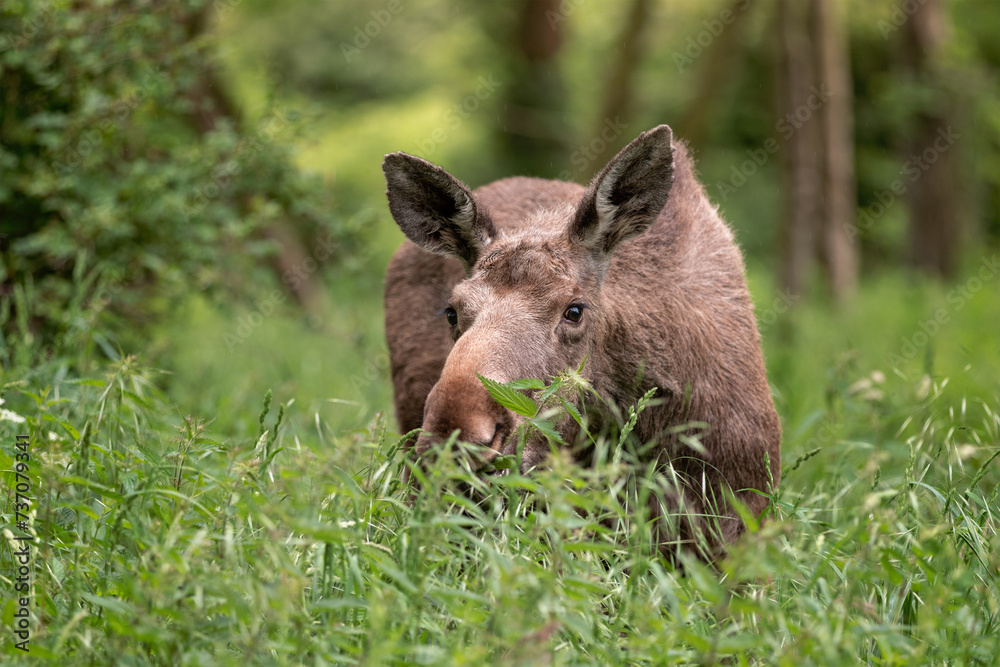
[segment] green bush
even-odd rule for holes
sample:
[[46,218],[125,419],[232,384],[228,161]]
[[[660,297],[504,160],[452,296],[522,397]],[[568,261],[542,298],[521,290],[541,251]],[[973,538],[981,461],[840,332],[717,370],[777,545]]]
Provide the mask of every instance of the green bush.
[[[295,112],[276,104],[259,119],[242,119],[231,107],[215,73],[213,54],[202,32],[214,6],[205,0],[175,4],[123,0],[108,3],[14,2],[0,8],[0,104],[3,110],[0,194],[3,222],[0,286],[7,308],[0,315],[4,336],[36,335],[56,343],[72,328],[101,326],[116,318],[126,318],[133,336],[157,315],[163,315],[184,294],[198,289],[237,296],[279,283],[269,266],[284,242],[275,229],[284,228],[305,239],[328,237],[342,254],[356,235],[350,224],[333,224],[330,199],[321,180],[303,175],[293,166],[288,145],[296,124]],[[69,306],[77,298],[97,320],[83,323],[70,321]]]

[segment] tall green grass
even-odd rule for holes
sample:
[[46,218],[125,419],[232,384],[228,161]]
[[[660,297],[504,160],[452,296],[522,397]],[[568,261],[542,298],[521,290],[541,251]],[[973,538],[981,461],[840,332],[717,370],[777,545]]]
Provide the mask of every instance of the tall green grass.
[[[391,423],[378,414],[364,428],[338,429],[289,387],[265,398],[267,386],[232,379],[228,388],[258,395],[225,406],[235,416],[179,410],[175,383],[165,395],[162,374],[133,357],[85,364],[51,362],[3,370],[3,405],[26,421],[0,420],[0,470],[12,471],[14,435],[30,434],[33,505],[28,533],[35,537],[30,655],[13,648],[12,537],[17,535],[11,493],[4,497],[0,546],[0,648],[8,665],[46,659],[59,664],[763,664],[994,665],[1000,646],[1000,484],[1000,393],[995,382],[967,370],[958,383],[940,371],[958,370],[944,353],[927,374],[924,358],[895,373],[864,345],[845,356],[842,340],[878,313],[887,323],[871,337],[908,329],[925,307],[887,307],[877,286],[852,314],[807,307],[784,317],[793,331],[781,360],[771,347],[772,378],[786,422],[783,477],[766,522],[756,525],[716,570],[690,560],[681,575],[656,555],[648,525],[621,504],[629,467],[582,468],[560,454],[544,472],[488,478],[488,487],[458,460],[440,460],[411,504],[399,481],[403,455]],[[966,325],[988,327],[990,312],[973,300]],[[479,503],[454,490],[461,485],[481,485]],[[986,354],[981,365],[995,368],[996,359]],[[3,472],[5,493],[15,476]]]

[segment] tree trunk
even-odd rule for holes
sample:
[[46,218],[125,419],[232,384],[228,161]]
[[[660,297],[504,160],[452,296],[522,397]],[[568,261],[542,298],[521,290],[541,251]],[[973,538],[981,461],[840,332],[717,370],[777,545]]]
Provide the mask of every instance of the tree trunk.
[[[928,273],[945,278],[954,277],[961,236],[960,190],[953,147],[948,146],[941,150],[935,147],[940,132],[948,130],[952,114],[947,102],[935,108],[924,108],[917,115],[916,128],[910,141],[906,142],[904,160],[917,159],[922,172],[918,182],[909,187],[906,198],[909,208],[909,261],[915,267]],[[938,54],[948,28],[942,0],[927,0],[920,4],[904,26],[904,41],[902,51],[905,65],[915,80],[924,85],[940,89],[942,73],[937,68]],[[934,98],[948,100],[947,95],[939,95]]]
[[854,220],[856,205],[852,102],[852,88],[848,52],[841,14],[830,0],[811,0],[813,43],[816,59],[817,80],[820,88],[826,85],[828,97],[817,112],[821,141],[819,154],[821,186],[823,196],[819,219],[820,260],[827,275],[831,294],[837,300],[842,300],[853,293],[857,285],[858,253],[848,234]]
[[650,8],[651,4],[650,0],[633,0],[618,43],[619,47],[614,64],[609,72],[605,88],[604,102],[600,116],[589,139],[600,138],[605,141],[605,148],[601,153],[596,153],[591,165],[589,176],[593,176],[615,152],[626,144],[632,135],[621,135],[608,138],[604,135],[608,126],[618,127],[621,122],[627,122],[634,100],[633,77],[640,61],[643,47],[643,34],[649,22]]
[[778,56],[777,86],[779,115],[787,122],[791,133],[784,143],[783,178],[784,207],[781,231],[781,269],[780,280],[784,290],[794,296],[802,295],[807,280],[815,245],[821,182],[814,158],[818,150],[817,124],[812,117],[801,120],[803,113],[796,117],[811,94],[810,88],[813,72],[806,13],[808,5],[797,0],[778,0],[776,7]]
[[781,128],[786,140],[783,173],[785,204],[782,225],[782,286],[792,295],[801,295],[807,284],[814,257],[819,259],[830,294],[839,302],[853,293],[857,283],[858,255],[848,233],[854,221],[856,202],[854,167],[851,81],[846,41],[840,17],[833,6],[835,0],[779,0],[777,4],[778,69],[777,76]]
[[559,0],[524,0],[515,37],[514,47],[508,55],[509,63],[503,93],[505,98],[502,106],[500,142],[510,171],[527,175],[542,176],[554,176],[560,163],[568,152],[568,135],[566,131],[565,112],[567,93],[557,62],[557,55],[563,43],[563,25],[567,19]]
[[678,135],[696,149],[700,146],[711,125],[714,104],[719,98],[718,92],[727,75],[731,76],[735,67],[731,64],[738,49],[740,37],[750,7],[745,6],[744,0],[732,0],[729,11],[734,17],[731,23],[725,25],[724,29],[705,50],[705,62],[697,83],[697,89],[691,102],[675,126]]

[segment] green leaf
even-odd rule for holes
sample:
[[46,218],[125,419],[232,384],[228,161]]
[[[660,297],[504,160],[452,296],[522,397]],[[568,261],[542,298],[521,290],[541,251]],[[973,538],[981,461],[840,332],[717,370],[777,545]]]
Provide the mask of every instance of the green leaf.
[[530,378],[525,379],[515,380],[514,381],[506,383],[506,386],[512,389],[520,390],[525,389],[544,389],[546,385],[544,382],[538,379]]
[[119,502],[123,500],[124,496],[116,490],[108,486],[81,476],[75,475],[60,476],[59,481],[65,484],[71,484],[77,487],[86,488],[103,496]]
[[561,444],[566,444],[562,437],[555,429],[553,425],[550,421],[542,419],[531,419],[530,424],[546,436],[551,439]]
[[576,423],[582,427],[584,426],[582,416],[577,407],[562,397],[559,397],[559,401],[567,412],[569,413]]
[[492,460],[488,466],[484,467],[483,472],[492,472],[498,470],[515,470],[517,467],[517,457],[513,455],[501,455]]
[[521,416],[529,418],[534,416],[537,411],[537,405],[533,400],[513,388],[476,374],[493,399],[502,406],[513,411]]
[[130,616],[135,614],[135,609],[128,603],[116,597],[108,596],[100,596],[85,592],[81,592],[80,596],[85,600],[112,613],[118,614],[124,616]]
[[565,383],[565,378],[559,378],[546,388],[539,397],[539,402],[543,403],[551,396],[560,390]]
[[67,384],[72,384],[76,385],[89,386],[101,387],[102,389],[105,385],[105,382],[99,380],[93,379],[86,379],[82,380],[66,380]]
[[80,432],[71,425],[49,414],[42,414],[42,420],[56,423],[63,428],[70,434],[73,439],[80,439]]

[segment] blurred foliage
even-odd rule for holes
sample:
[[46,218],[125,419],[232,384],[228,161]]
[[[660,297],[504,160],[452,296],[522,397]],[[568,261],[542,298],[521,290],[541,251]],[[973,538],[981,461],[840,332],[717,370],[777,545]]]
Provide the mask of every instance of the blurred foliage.
[[281,249],[270,234],[278,220],[289,224],[307,238],[323,234],[347,249],[355,233],[330,219],[331,200],[321,179],[303,175],[294,167],[291,147],[296,115],[277,102],[255,119],[244,119],[230,105],[214,74],[213,37],[203,32],[212,4],[202,0],[181,3],[125,0],[110,2],[5,2],[0,10],[0,64],[2,119],[0,202],[2,209],[2,262],[3,334],[14,331],[12,319],[32,311],[24,333],[53,340],[75,324],[66,320],[72,298],[91,302],[89,327],[126,317],[133,335],[191,290],[242,296],[251,284],[278,284],[267,265]]
[[[330,237],[338,244],[338,257],[324,269],[341,276],[362,237],[379,265],[402,237],[384,211],[381,155],[400,148],[442,164],[474,186],[516,172],[525,165],[585,182],[617,145],[592,158],[582,151],[597,128],[629,6],[565,1],[545,20],[559,28],[562,42],[547,71],[567,96],[555,121],[564,156],[520,161],[504,140],[510,104],[517,105],[526,60],[516,52],[524,4],[441,1],[313,4],[304,0],[194,0],[180,4],[134,0],[85,3],[12,1],[0,9],[0,74],[2,81],[0,168],[2,330],[9,335],[18,301],[33,301],[29,333],[65,332],[68,300],[85,299],[101,321],[123,316],[132,326],[152,322],[193,290],[238,297],[246,302],[277,283],[272,264],[282,249],[277,227],[287,223],[305,238]],[[634,98],[614,145],[661,121],[676,125],[691,114],[701,85],[714,65],[712,52],[733,40],[708,104],[694,110],[711,128],[692,145],[706,189],[731,221],[751,263],[773,264],[778,209],[778,159],[770,160],[731,195],[719,188],[751,151],[776,135],[773,83],[773,2],[653,2],[630,94]],[[1000,51],[996,44],[1000,13],[993,3],[959,0],[948,4],[950,33],[934,80],[915,80],[898,65],[900,30],[894,23],[894,2],[846,1],[853,77],[859,217],[878,202],[904,170],[906,140],[920,112],[948,110],[955,119],[963,187],[961,200],[971,239],[994,244],[1000,237]],[[861,237],[868,267],[897,266],[905,243],[906,209],[897,203]],[[719,31],[710,25],[730,5],[737,8],[737,21]],[[332,190],[342,209],[359,215],[333,215]],[[320,171],[331,185],[302,173],[301,168]]]
[[[491,3],[424,1],[403,4],[383,25],[377,20],[391,3],[317,5],[306,0],[289,0],[278,5],[260,0],[247,0],[220,20],[228,70],[248,99],[261,77],[273,82],[289,98],[313,103],[312,142],[304,157],[309,165],[336,175],[338,187],[352,207],[381,206],[381,154],[402,149],[442,164],[474,186],[523,170],[528,161],[510,158],[504,136],[509,104],[516,104],[525,63],[516,54],[520,2]],[[779,138],[774,88],[774,3],[764,0],[746,3],[721,0],[714,2],[653,2],[633,80],[631,110],[615,149],[648,127],[666,122],[691,141],[708,194],[720,205],[752,258],[767,260],[773,255],[778,214],[778,159],[771,160],[731,196],[718,187],[730,179],[733,169],[770,138]],[[903,32],[894,22],[894,0],[846,0],[840,8],[846,13],[853,80],[859,214],[903,174],[907,140],[920,113],[944,106],[954,112],[963,185],[963,215],[972,239],[1000,240],[1000,48],[1000,9],[992,2],[957,0],[947,3],[950,28],[938,75],[931,80],[913,80],[897,60]],[[610,157],[611,149],[578,169],[573,159],[602,126],[601,111],[621,45],[618,41],[630,4],[565,1],[550,19],[565,35],[552,78],[566,87],[568,102],[557,120],[564,155],[551,160],[549,147],[539,150],[551,164],[543,175],[553,176],[568,169],[570,180],[585,181]],[[903,254],[906,210],[897,204],[862,239],[867,267],[898,265]],[[712,67],[713,49],[729,48],[707,104],[694,110],[700,86]],[[471,113],[455,114],[476,90],[480,76],[499,80],[498,92],[479,101]],[[690,115],[707,117],[708,131],[700,138],[686,137],[677,123]],[[737,19],[714,35],[710,27],[726,8],[734,8]]]
[[[918,118],[923,114],[952,118],[959,138],[957,150],[960,160],[962,218],[970,235],[977,240],[983,238],[994,244],[1000,239],[1000,53],[995,35],[1000,34],[1000,8],[994,3],[975,0],[958,0],[945,3],[949,11],[948,35],[936,66],[927,78],[918,78],[901,66],[891,50],[899,47],[903,32],[892,23],[893,4],[871,10],[865,20],[851,22],[851,55],[855,102],[855,137],[859,208],[863,210],[877,203],[879,193],[884,196],[893,180],[904,176],[908,138],[914,135]],[[905,210],[896,206],[865,238],[869,258],[894,264],[905,235]]]
[[[248,0],[244,2],[216,3],[216,15],[222,20],[250,16],[266,19],[242,25],[239,43],[234,45],[250,62],[265,66],[270,79],[282,94],[296,93],[346,104],[399,99],[418,94],[424,88],[440,83],[441,73],[453,74],[459,67],[443,58],[461,38],[456,36],[445,44],[434,41],[454,27],[454,10],[446,3],[425,3],[419,10],[401,0],[364,3],[317,3],[296,1],[276,4],[268,0]],[[413,69],[412,53],[422,53],[421,66]],[[404,14],[408,29],[399,31],[397,18]]]

